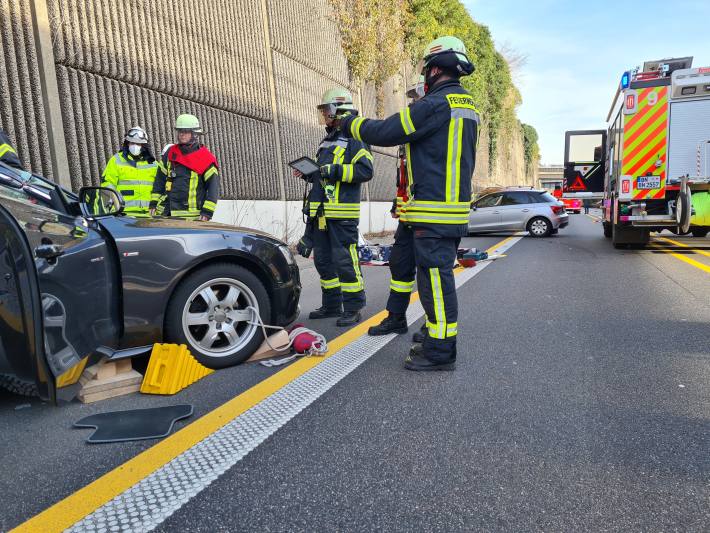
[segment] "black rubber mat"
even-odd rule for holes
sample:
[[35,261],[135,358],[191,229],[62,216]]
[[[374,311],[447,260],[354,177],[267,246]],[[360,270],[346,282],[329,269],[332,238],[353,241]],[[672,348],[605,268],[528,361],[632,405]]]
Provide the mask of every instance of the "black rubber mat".
[[74,423],[74,427],[83,428],[91,427],[96,429],[87,439],[87,443],[103,443],[140,440],[161,438],[170,434],[176,421],[190,416],[194,413],[192,405],[183,404],[173,406],[102,413],[86,417]]

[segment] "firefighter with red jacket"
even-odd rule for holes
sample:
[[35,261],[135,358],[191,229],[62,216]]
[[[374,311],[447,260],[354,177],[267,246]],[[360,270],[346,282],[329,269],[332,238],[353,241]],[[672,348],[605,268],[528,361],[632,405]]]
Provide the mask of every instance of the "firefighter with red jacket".
[[203,132],[198,118],[189,114],[182,114],[176,119],[177,144],[167,146],[159,163],[151,196],[150,207],[151,215],[159,214],[193,220],[209,221],[213,216],[219,196],[219,170],[216,158],[206,147],[199,142],[199,137]]
[[417,371],[454,370],[457,355],[458,307],[453,268],[460,239],[467,234],[476,148],[480,119],[472,97],[461,85],[459,77],[471,74],[475,68],[466,54],[464,43],[456,37],[447,36],[436,39],[427,46],[419,71],[425,76],[425,97],[385,120],[375,120],[357,116],[342,116],[336,124],[345,135],[372,145],[387,146],[405,145],[411,195],[401,209],[400,221],[412,227],[410,243],[414,250],[420,298],[426,314],[427,332],[422,344],[414,344],[405,362],[405,368]]
[[[402,207],[408,202],[410,194],[410,182],[407,170],[407,151],[405,146],[399,146],[399,153],[397,179],[397,192],[391,211],[393,218],[400,219],[396,232],[389,261],[390,278],[390,290],[386,308],[389,315],[379,324],[369,328],[368,333],[372,336],[386,335],[392,333],[402,334],[408,331],[406,313],[414,287],[416,274],[416,261],[413,245],[412,226],[401,222],[400,216]],[[424,96],[424,79],[421,75],[419,81],[408,89],[407,95],[411,100],[410,106]],[[422,343],[426,334],[421,331],[414,334],[413,342]],[[425,330],[426,325],[421,329]]]

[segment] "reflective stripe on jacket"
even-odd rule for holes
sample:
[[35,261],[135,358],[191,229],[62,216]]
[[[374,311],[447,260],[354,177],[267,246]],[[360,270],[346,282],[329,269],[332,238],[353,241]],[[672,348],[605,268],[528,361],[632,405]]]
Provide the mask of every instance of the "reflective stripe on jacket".
[[125,202],[125,212],[130,213],[143,213],[148,211],[157,167],[156,161],[135,157],[122,151],[113,155],[109,160],[103,173],[102,186],[113,188],[122,194]]
[[8,136],[1,128],[0,131],[0,161],[12,167],[22,170],[22,165],[16,151],[12,145]]
[[329,219],[360,219],[361,184],[370,180],[373,174],[373,158],[368,146],[362,142],[344,137],[335,131],[331,131],[320,144],[317,154],[317,162],[319,166],[332,165],[333,169],[332,197],[328,197],[324,188],[325,181],[317,178],[314,183],[309,196],[309,216],[314,217],[322,215]]
[[358,117],[347,117],[342,124],[344,134],[372,145],[386,146],[405,145],[406,171],[410,185],[408,198],[401,208],[401,221],[417,226],[434,226],[441,235],[464,236],[467,227],[471,198],[471,182],[475,166],[475,154],[480,122],[480,118],[470,94],[465,91],[458,81],[450,80],[442,83],[420,100],[385,120],[375,120]]
[[[201,216],[211,219],[216,209],[219,195],[220,181],[219,170],[216,164],[216,160],[207,148],[197,143],[188,146],[180,145],[172,145],[166,148],[158,164],[158,169],[150,200],[151,208],[155,207],[158,213],[176,217],[195,219]],[[203,165],[201,174],[176,160],[171,160],[171,155],[193,155],[193,159],[198,163],[210,160],[209,164]],[[173,154],[173,150],[179,150],[180,154]]]

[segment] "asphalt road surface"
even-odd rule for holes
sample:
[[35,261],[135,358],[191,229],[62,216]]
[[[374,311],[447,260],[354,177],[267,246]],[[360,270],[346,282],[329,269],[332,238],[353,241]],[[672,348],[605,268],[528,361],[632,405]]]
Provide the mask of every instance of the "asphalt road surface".
[[[270,429],[259,422],[258,401],[253,416],[266,437],[237,458],[230,457],[220,476],[175,495],[183,500],[151,523],[160,531],[709,531],[710,522],[710,240],[662,234],[645,250],[614,250],[595,218],[577,214],[559,235],[545,239],[515,238],[504,256],[478,272],[459,287],[459,355],[457,371],[425,374],[405,371],[402,364],[409,347],[409,336],[400,336],[364,357],[351,371],[318,392],[307,405]],[[87,406],[74,402],[58,407],[0,392],[0,432],[3,442],[0,458],[0,530],[5,531],[48,509],[46,525],[59,513],[56,501],[74,507],[83,487],[135,457],[122,475],[129,476],[156,441],[102,445],[85,445],[87,431],[70,428],[75,420],[92,413],[156,405],[194,404],[195,417],[177,426],[188,440],[195,421],[258,384],[292,370],[249,364],[212,374],[174,397],[144,397],[137,394]],[[365,267],[369,318],[382,310],[386,299],[389,276],[387,268]],[[355,333],[336,339],[343,331],[330,323],[306,322],[340,346],[370,346]],[[319,292],[315,269],[304,265],[303,315],[318,304]],[[486,249],[508,237],[502,235],[466,238],[463,245]],[[98,495],[111,494],[110,482],[100,479],[91,490]]]

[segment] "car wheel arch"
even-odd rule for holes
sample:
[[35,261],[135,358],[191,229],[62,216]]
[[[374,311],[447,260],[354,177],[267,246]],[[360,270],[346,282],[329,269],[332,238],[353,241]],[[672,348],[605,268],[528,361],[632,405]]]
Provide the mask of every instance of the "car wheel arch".
[[[165,311],[180,284],[192,274],[202,269],[217,263],[230,263],[244,268],[256,276],[265,288],[270,299],[272,299],[275,280],[268,271],[267,267],[248,255],[239,253],[233,253],[229,254],[217,254],[202,258],[201,260],[191,265],[174,281],[168,293],[168,297],[165,302]],[[167,318],[164,310],[163,315],[163,322]],[[272,308],[271,315],[276,311]]]

